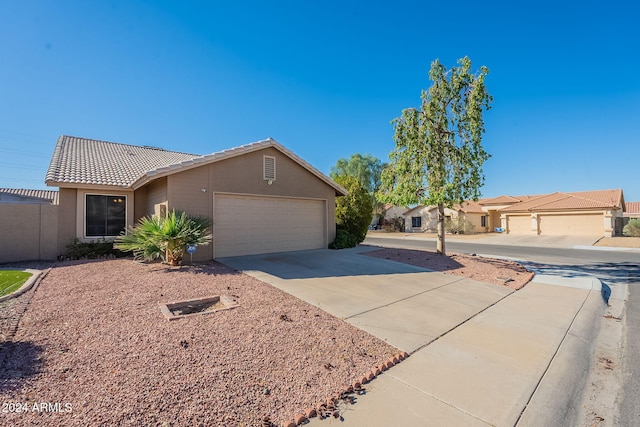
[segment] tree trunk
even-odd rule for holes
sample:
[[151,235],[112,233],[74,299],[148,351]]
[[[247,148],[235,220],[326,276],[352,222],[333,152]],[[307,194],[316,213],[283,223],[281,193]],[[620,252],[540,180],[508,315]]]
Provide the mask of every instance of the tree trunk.
[[437,254],[445,255],[445,224],[444,207],[444,203],[440,203],[438,206],[438,213],[437,236]]

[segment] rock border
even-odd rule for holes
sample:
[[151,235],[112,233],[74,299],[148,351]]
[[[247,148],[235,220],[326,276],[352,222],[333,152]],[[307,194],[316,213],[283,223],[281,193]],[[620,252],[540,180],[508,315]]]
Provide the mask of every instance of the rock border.
[[363,385],[372,381],[380,374],[409,357],[408,353],[403,351],[391,357],[384,362],[375,366],[368,372],[363,375],[359,381],[356,381],[352,384],[344,387],[340,392],[328,397],[325,401],[318,402],[315,407],[309,407],[302,413],[296,414],[291,418],[289,418],[281,424],[274,423],[268,416],[263,418],[261,427],[295,427],[308,423],[310,418],[317,417],[322,420],[328,418],[341,418],[341,412],[338,408],[339,403],[352,404],[356,403],[353,394],[362,395],[367,392]]

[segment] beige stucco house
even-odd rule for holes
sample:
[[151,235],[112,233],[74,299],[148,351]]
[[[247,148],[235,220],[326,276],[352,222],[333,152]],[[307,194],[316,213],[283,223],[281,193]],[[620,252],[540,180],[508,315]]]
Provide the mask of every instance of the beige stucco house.
[[193,259],[200,260],[240,255],[323,248],[335,239],[335,198],[347,194],[346,190],[272,138],[206,155],[197,155],[175,152],[152,147],[130,145],[66,136],[61,136],[58,140],[46,178],[47,185],[59,187],[58,245],[60,253],[71,239],[90,240],[114,238],[127,226],[133,225],[144,215],[164,215],[172,209],[213,218],[213,244],[199,247]]
[[586,235],[610,237],[621,233],[623,213],[626,209],[622,189],[605,190],[567,193],[562,192],[530,197],[522,201],[500,209],[502,228],[509,234],[555,235]]
[[[445,207],[445,218],[461,218],[472,223],[474,232],[488,232],[499,231],[511,234],[552,235],[586,235],[610,237],[621,233],[625,208],[623,193],[620,189],[568,193],[562,192],[541,195],[505,196],[481,199],[476,202],[470,201],[455,206],[451,209]],[[405,219],[405,232],[436,232],[437,222],[437,208],[433,206],[424,206],[420,205],[408,210],[404,213]]]
[[[466,221],[472,225],[473,232],[488,232],[487,214],[477,202],[467,201],[461,205],[457,204],[450,208],[444,208],[445,218],[453,220],[461,220]],[[429,206],[419,205],[415,207],[407,210],[403,214],[405,221],[405,232],[437,232],[437,206]]]

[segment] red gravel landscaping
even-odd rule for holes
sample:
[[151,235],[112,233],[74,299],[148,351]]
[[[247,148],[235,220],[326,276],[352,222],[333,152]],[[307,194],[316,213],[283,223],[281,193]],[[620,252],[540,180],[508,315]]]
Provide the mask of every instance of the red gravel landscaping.
[[[21,319],[0,374],[0,398],[10,404],[0,416],[4,425],[25,426],[149,425],[170,426],[259,426],[267,415],[274,423],[282,424],[353,383],[399,351],[386,343],[340,320],[269,285],[215,262],[193,267],[171,268],[158,264],[147,265],[123,259],[57,264],[41,282]],[[240,307],[224,311],[169,321],[160,312],[159,303],[203,297],[225,294],[236,299]]]

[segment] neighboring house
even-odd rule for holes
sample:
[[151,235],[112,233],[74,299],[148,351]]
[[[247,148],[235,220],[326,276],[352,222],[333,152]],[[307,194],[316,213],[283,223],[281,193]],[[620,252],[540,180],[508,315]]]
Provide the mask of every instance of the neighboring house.
[[[450,208],[444,208],[445,219],[468,221],[473,227],[473,232],[484,232],[488,231],[486,213],[477,202],[467,201],[461,205],[457,204]],[[419,205],[415,207],[407,210],[403,214],[405,221],[405,232],[437,232],[437,206],[429,206]]]
[[437,228],[437,206],[429,206],[419,205],[405,211],[403,215],[405,219],[405,232],[435,232]]
[[[461,218],[473,224],[473,232],[484,232],[501,231],[511,234],[560,235],[589,235],[610,237],[621,233],[625,208],[623,193],[621,189],[566,193],[560,192],[545,195],[513,196],[505,196],[481,199],[476,202],[468,201],[449,209],[445,207],[445,216],[452,219]],[[437,208],[433,206],[424,206],[420,205],[408,210],[404,213],[405,219],[405,231],[412,232],[437,231]],[[629,212],[628,203],[625,211]]]
[[202,156],[169,151],[153,147],[128,145],[62,135],[58,140],[46,178],[47,185],[59,187],[60,207],[58,230],[58,243],[60,252],[73,237],[84,241],[115,238],[125,227],[134,225],[142,216],[163,215],[173,209],[213,218],[213,244],[198,248],[193,260],[204,260],[229,256],[324,248],[335,239],[335,198],[347,194],[346,190],[273,139],[269,139]]
[[621,232],[622,219],[625,208],[623,193],[621,189],[565,193],[561,192],[532,197],[527,200],[513,204],[500,210],[502,227],[507,232],[511,234],[558,235],[587,235],[611,237]]
[[626,218],[640,218],[640,202],[626,202],[625,205],[626,205],[626,209],[623,215]]
[[403,214],[407,209],[408,208],[404,207],[395,206],[391,204],[386,204],[384,207],[384,220],[390,221],[399,218],[403,218]]

